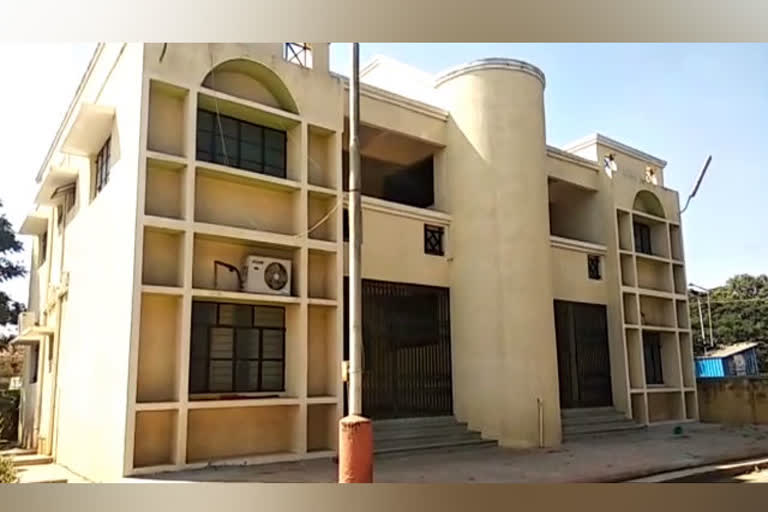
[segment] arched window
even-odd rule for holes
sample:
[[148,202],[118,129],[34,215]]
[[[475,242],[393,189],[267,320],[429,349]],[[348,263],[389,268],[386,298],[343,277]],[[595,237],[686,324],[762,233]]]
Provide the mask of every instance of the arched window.
[[272,70],[264,65],[248,59],[233,59],[222,63],[213,68],[206,76],[202,83],[205,87],[234,96],[288,111],[295,114],[299,113],[298,107],[293,97],[282,79]]
[[658,197],[649,191],[644,190],[637,193],[634,200],[633,209],[641,212],[650,214],[664,219],[665,215],[664,209]]

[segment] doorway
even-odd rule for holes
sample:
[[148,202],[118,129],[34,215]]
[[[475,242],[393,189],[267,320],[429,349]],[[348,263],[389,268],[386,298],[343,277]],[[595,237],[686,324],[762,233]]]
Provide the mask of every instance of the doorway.
[[558,358],[558,371],[561,408],[599,407],[612,405],[612,401],[609,348],[608,343],[606,305],[602,305],[554,300],[556,337]]
[[[363,414],[372,419],[378,419],[451,415],[453,411],[449,292],[447,288],[362,279],[363,378]],[[345,276],[344,297],[344,326],[348,321],[348,280]],[[348,333],[345,328],[344,358],[348,359]]]

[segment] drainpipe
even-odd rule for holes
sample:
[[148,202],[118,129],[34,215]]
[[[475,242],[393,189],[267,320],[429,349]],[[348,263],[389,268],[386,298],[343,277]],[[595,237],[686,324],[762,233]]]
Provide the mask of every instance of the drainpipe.
[[538,419],[538,434],[539,448],[543,448],[544,444],[543,418],[543,400],[539,397],[537,397]]
[[[55,342],[55,351],[53,364],[51,396],[51,414],[49,426],[49,432],[48,455],[54,456],[54,438],[57,437],[54,430],[57,428],[58,400],[58,372],[61,341],[62,308],[63,296],[61,289],[57,290],[56,305],[56,322],[54,338]],[[66,243],[67,219],[67,214],[69,206],[66,196],[62,206],[62,215],[65,217],[61,223],[62,228],[61,233],[61,243],[59,267],[59,283],[61,287],[64,276],[64,270],[63,266]]]
[[[43,341],[39,341],[38,344],[37,383],[35,410],[33,421],[33,444],[38,452],[40,448],[40,425],[42,405],[42,394],[45,378],[45,372],[40,370],[44,367],[44,359],[41,367],[40,359],[43,355]],[[45,256],[48,267],[46,272],[45,289],[45,302],[43,308],[45,322],[47,322],[48,315],[48,293],[51,279],[52,267],[52,263],[48,255],[49,251],[52,254],[53,241],[52,240],[46,244],[45,252]],[[48,219],[48,226],[46,229],[46,237],[51,233],[52,219]],[[37,320],[39,325],[43,325],[43,317]]]
[[38,348],[37,355],[38,361],[36,364],[37,378],[36,383],[37,387],[36,392],[35,411],[33,419],[33,445],[37,453],[40,447],[40,439],[39,435],[40,429],[40,418],[42,398],[42,391],[44,379],[44,373],[41,369],[40,359],[43,355],[43,351],[40,349],[43,342],[41,337],[41,341],[38,341]]

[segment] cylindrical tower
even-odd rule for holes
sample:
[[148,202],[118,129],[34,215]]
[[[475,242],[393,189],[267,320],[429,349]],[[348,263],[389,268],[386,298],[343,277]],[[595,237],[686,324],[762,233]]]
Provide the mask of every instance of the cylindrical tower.
[[[454,69],[438,77],[436,87],[450,114],[445,155],[449,207],[453,217],[450,246],[452,251],[452,310],[454,346],[455,409],[458,417],[506,446],[536,446],[542,430],[546,446],[560,443],[560,426],[557,363],[551,281],[547,178],[544,166],[546,148],[543,97],[545,77],[537,67],[512,59],[483,59]],[[542,407],[540,430],[539,402]]]

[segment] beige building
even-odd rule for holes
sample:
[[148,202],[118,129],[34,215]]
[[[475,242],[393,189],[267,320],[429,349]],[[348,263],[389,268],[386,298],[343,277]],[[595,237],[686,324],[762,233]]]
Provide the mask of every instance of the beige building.
[[[347,81],[329,71],[329,44],[109,44],[99,45],[36,178],[40,190],[20,232],[34,237],[28,314],[22,317],[17,343],[27,347],[20,432],[24,443],[94,480],[216,464],[258,463],[332,456],[336,447],[336,424],[344,409],[345,200]],[[450,415],[484,438],[508,447],[557,446],[562,441],[561,411],[590,407],[611,408],[640,425],[698,418],[678,194],[664,187],[664,161],[598,134],[559,149],[545,143],[544,75],[536,66],[510,59],[484,59],[432,76],[382,57],[362,69],[364,412],[375,420]]]

